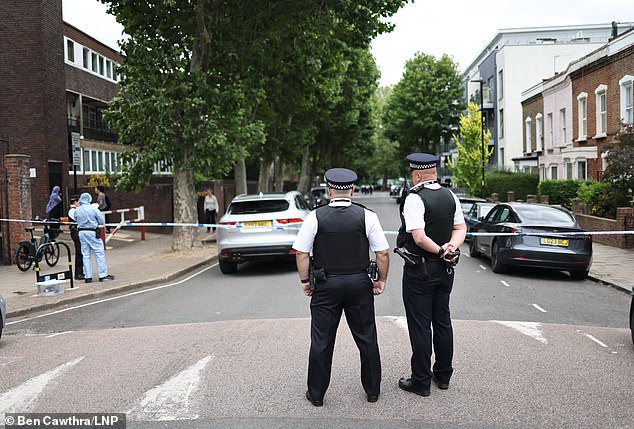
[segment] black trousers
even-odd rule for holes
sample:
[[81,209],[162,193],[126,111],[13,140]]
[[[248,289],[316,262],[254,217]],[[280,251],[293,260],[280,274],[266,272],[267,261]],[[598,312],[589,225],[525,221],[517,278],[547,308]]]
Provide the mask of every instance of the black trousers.
[[372,284],[367,274],[360,273],[351,275],[330,276],[326,281],[318,282],[311,300],[311,342],[308,372],[308,390],[312,399],[322,400],[330,382],[333,353],[337,330],[343,310],[348,325],[360,353],[361,363],[361,379],[363,387],[367,395],[376,395],[380,394],[381,367],[376,328]]
[[[206,218],[206,223],[211,224],[215,224],[216,222],[216,218],[217,210],[206,210],[206,214],[207,220]],[[207,232],[209,232],[211,228],[207,227]],[[213,227],[213,231],[216,231],[216,227]]]
[[73,241],[75,250],[75,257],[74,268],[75,266],[74,275],[77,276],[79,275],[84,276],[83,267],[83,256],[81,250],[81,245],[77,229],[71,227],[70,231],[71,237]]
[[440,260],[427,261],[428,279],[423,279],[420,267],[404,265],[402,286],[403,290],[403,298],[412,350],[411,365],[412,372],[411,377],[415,383],[423,387],[430,387],[432,372],[431,358],[432,352],[432,343],[435,356],[433,372],[441,383],[448,383],[453,372],[452,364],[453,352],[453,331],[451,321],[449,305],[454,276],[453,269],[448,269],[446,264]]

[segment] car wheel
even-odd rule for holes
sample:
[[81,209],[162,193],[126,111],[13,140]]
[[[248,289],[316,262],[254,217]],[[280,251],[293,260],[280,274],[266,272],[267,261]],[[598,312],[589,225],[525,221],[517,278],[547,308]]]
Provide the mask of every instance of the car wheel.
[[570,271],[570,275],[572,279],[577,280],[584,280],[588,277],[589,271],[584,270],[582,271]]
[[478,258],[482,256],[481,251],[480,253],[477,249],[476,238],[472,237],[470,241],[469,248],[469,253],[471,257]]
[[492,247],[491,260],[491,268],[494,273],[503,273],[507,271],[507,268],[500,260],[499,250],[497,242],[494,242]]
[[220,259],[219,262],[220,269],[223,274],[232,274],[237,272],[237,262],[228,261]]

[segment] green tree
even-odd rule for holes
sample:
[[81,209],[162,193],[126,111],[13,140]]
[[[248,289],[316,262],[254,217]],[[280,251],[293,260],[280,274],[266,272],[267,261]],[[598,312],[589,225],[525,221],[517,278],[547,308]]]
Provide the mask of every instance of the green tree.
[[478,106],[471,101],[468,105],[466,115],[460,114],[459,136],[455,134],[452,136],[456,143],[458,154],[455,162],[450,162],[448,166],[458,184],[466,189],[469,195],[479,195],[482,188],[482,164],[487,165],[489,159],[493,152],[493,148],[489,149],[488,145],[491,135],[488,129],[484,135],[484,144],[482,141],[482,112],[478,110]]
[[614,142],[607,146],[607,155],[605,159],[607,167],[601,181],[608,181],[612,183],[614,192],[621,195],[620,202],[632,202],[632,193],[634,189],[634,125],[628,124],[622,127]]
[[458,123],[459,114],[464,108],[462,101],[464,94],[461,78],[455,62],[445,54],[439,59],[423,53],[418,53],[415,57],[407,61],[402,79],[396,85],[387,103],[383,123],[385,130],[385,136],[394,141],[398,141],[402,157],[408,153],[425,151],[434,153],[441,138],[450,136],[451,131]]

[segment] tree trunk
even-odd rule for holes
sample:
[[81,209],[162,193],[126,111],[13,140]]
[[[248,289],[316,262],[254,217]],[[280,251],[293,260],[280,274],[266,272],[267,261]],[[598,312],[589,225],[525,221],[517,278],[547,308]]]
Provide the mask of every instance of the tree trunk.
[[[193,169],[188,166],[190,150],[185,150],[179,159],[174,159],[173,190],[174,222],[179,223],[197,223],[197,204],[195,198],[195,186]],[[172,250],[177,251],[184,250],[193,248],[195,227],[174,227]]]
[[270,182],[272,162],[273,161],[262,159],[260,163],[260,169],[258,183],[258,192],[270,192]]
[[302,156],[300,175],[298,190],[301,192],[307,192],[310,190],[312,183],[312,176],[310,164],[310,151],[307,146]]
[[245,161],[242,157],[235,166],[234,169],[235,191],[236,195],[245,194],[247,193],[247,175]]
[[277,192],[284,192],[284,177],[285,165],[284,158],[281,156],[275,160],[274,165],[275,172],[274,191]]

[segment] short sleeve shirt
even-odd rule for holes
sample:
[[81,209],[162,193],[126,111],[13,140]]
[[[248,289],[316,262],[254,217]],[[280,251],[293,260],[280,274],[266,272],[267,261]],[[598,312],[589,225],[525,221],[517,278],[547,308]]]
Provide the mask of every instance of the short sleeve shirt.
[[[387,250],[389,246],[377,215],[370,210],[364,209],[365,217],[365,223],[366,233],[369,243],[370,250],[375,252],[378,251]],[[314,239],[318,230],[318,223],[315,210],[309,213],[300,229],[292,247],[299,252],[310,253],[313,247]],[[352,202],[348,199],[335,199],[328,204],[333,207],[342,206],[349,206]]]
[[[424,215],[425,211],[425,207],[422,200],[415,192],[420,189],[420,185],[417,185],[411,188],[411,193],[406,197],[403,209],[403,215],[405,220],[406,232],[410,233],[416,229],[425,229],[425,224]],[[465,223],[464,217],[458,197],[452,192],[456,205],[453,224],[456,225]],[[440,185],[437,183],[426,184],[422,185],[426,188],[431,189],[439,189]]]

